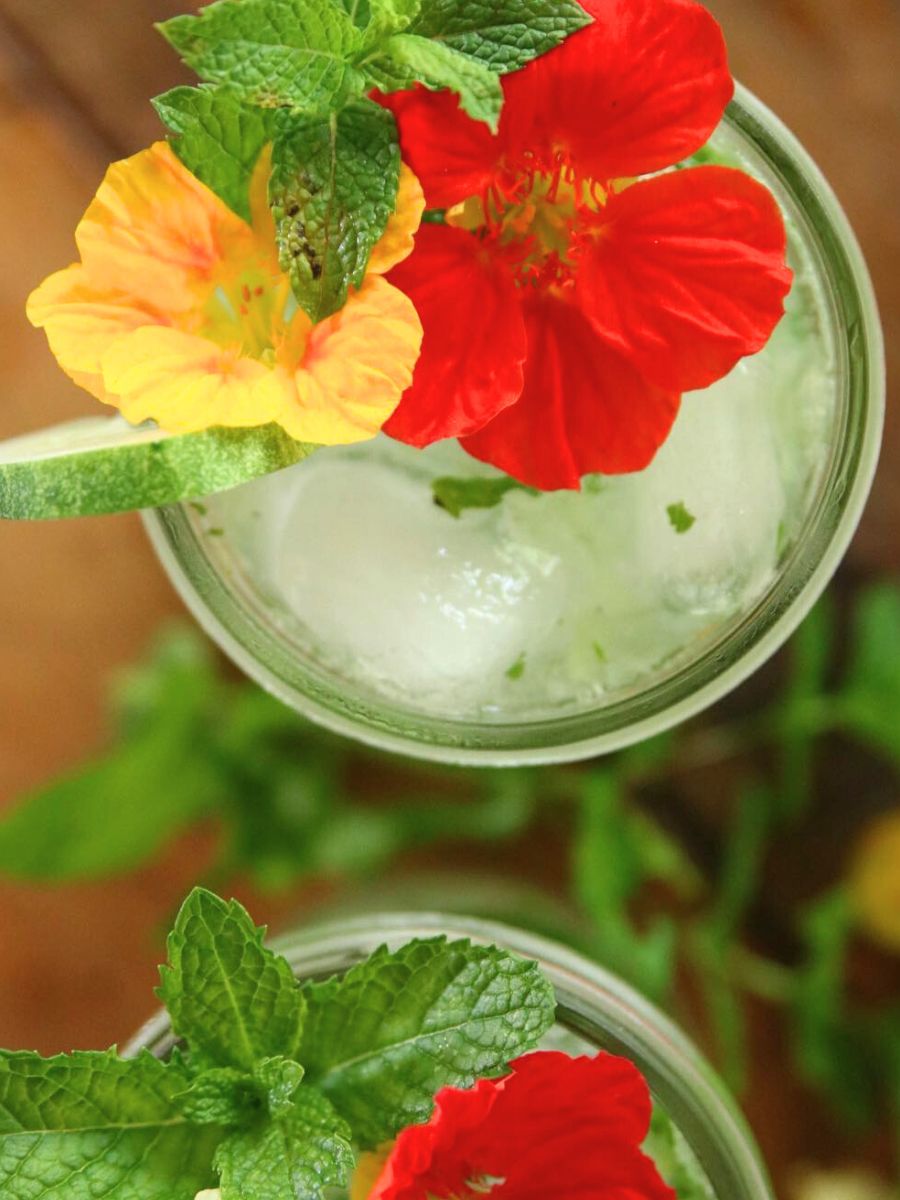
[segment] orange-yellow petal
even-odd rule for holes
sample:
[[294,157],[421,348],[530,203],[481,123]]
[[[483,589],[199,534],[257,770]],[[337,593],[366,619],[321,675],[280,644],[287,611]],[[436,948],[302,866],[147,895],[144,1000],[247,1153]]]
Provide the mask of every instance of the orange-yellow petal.
[[326,445],[345,444],[372,438],[391,415],[410,384],[421,346],[422,328],[414,306],[405,295],[378,276],[369,276],[360,290],[352,294],[343,310],[310,329],[305,313],[296,314],[287,338],[278,355],[286,376],[293,377],[294,393],[275,418],[294,439]]
[[51,350],[63,369],[77,384],[105,402],[109,402],[103,382],[101,363],[103,356],[116,340],[143,326],[164,322],[164,317],[130,298],[98,291],[91,285],[84,267],[76,264],[47,278],[29,297],[26,310],[32,324],[45,330]]
[[350,1184],[350,1200],[367,1200],[380,1176],[395,1145],[395,1141],[389,1141],[379,1145],[375,1150],[360,1153]]
[[425,208],[425,196],[418,179],[409,167],[401,163],[400,178],[396,209],[389,219],[384,233],[373,249],[368,266],[368,273],[384,274],[409,256],[413,249],[415,233],[418,231]]
[[182,165],[167,143],[160,142],[130,158],[112,165],[76,232],[76,240],[85,267],[94,287],[133,295],[173,315],[196,307],[199,297],[210,292],[229,263],[243,265],[252,260],[256,251],[252,229]]
[[170,328],[145,327],[115,341],[103,358],[103,378],[110,400],[133,425],[152,418],[167,432],[178,433],[193,432],[214,426],[247,427],[270,423],[283,406],[288,385],[280,372],[257,360],[241,356],[237,348],[224,349],[210,340]]

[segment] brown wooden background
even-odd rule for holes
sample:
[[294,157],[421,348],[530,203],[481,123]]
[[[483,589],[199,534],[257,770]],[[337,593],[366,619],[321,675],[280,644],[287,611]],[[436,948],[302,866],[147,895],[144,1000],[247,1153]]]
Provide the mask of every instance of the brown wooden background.
[[[94,410],[93,402],[63,379],[38,333],[24,321],[24,297],[46,274],[74,258],[72,233],[109,160],[135,151],[160,134],[147,98],[180,80],[178,66],[150,25],[189,6],[184,0],[0,0],[0,437]],[[0,525],[0,805],[94,751],[103,741],[103,697],[110,672],[140,655],[161,620],[180,609],[149,551],[136,516],[44,525]],[[883,310],[891,381],[896,382],[900,342],[900,2],[882,0],[708,0],[729,36],[735,72],[791,125],[822,165],[844,203],[868,254]],[[104,1045],[127,1036],[147,1012],[158,949],[157,928],[195,874],[198,845],[183,845],[152,869],[110,885],[48,890],[0,883],[0,1044],[53,1050]],[[873,500],[851,553],[849,569],[868,574],[900,571],[900,405],[889,408],[885,453]],[[792,1136],[791,1097],[775,1097],[763,1089],[752,1110],[767,1151],[778,1166],[811,1149],[809,1134]]]

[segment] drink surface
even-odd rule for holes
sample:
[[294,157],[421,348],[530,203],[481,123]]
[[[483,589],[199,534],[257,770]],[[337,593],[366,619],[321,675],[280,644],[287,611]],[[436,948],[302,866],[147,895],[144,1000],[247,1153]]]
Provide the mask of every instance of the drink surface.
[[498,476],[450,442],[419,451],[382,438],[358,446],[321,450],[303,464],[211,499],[201,526],[217,535],[213,557],[230,556],[229,571],[258,593],[297,654],[362,695],[447,719],[533,720],[592,709],[640,691],[708,650],[763,598],[813,508],[834,442],[838,412],[835,354],[814,270],[798,237],[792,236],[791,262],[797,274],[786,316],[763,353],[744,360],[724,381],[685,398],[673,432],[648,470],[631,476],[586,478],[581,493],[509,491],[494,509],[466,509],[457,519],[435,503],[432,483],[439,477]]

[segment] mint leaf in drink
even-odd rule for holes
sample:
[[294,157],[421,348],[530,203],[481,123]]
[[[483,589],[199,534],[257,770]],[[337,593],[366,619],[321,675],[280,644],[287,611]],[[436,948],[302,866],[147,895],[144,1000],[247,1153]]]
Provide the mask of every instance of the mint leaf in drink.
[[148,1054],[127,1062],[110,1053],[79,1053],[47,1059],[31,1053],[0,1053],[0,1192],[5,1200],[186,1200],[192,1200],[199,1190],[211,1186],[213,1153],[222,1133],[215,1129],[199,1130],[178,1113],[173,1096],[184,1087],[185,1078],[178,1062],[166,1066]]
[[[461,107],[473,119],[485,122],[493,132],[497,131],[503,100],[503,94],[499,75],[483,63],[460,52],[440,41],[409,34],[399,34],[389,39],[385,46],[385,57],[388,63],[387,70],[399,68],[400,75],[422,83],[431,90],[451,89],[459,95]],[[376,72],[379,64],[377,59],[374,65]],[[381,74],[382,82],[387,75]]]
[[687,532],[692,528],[696,521],[696,517],[690,513],[683,502],[679,502],[671,504],[667,508],[667,514],[671,525],[677,534],[683,534]]
[[592,19],[575,0],[471,0],[463,5],[457,0],[422,0],[420,15],[409,26],[409,33],[425,38],[437,39],[450,48],[479,61],[501,74],[517,70],[533,59],[561,44],[569,35],[590,24]]
[[414,942],[392,953],[385,946],[342,977],[304,987],[308,1008],[300,1059],[305,1064],[308,1082],[322,1089],[351,1128],[356,1141],[368,1148],[394,1137],[401,1127],[426,1120],[431,1111],[435,1093],[444,1086],[469,1087],[479,1078],[502,1073],[511,1059],[534,1047],[554,1019],[555,994],[535,963],[521,960],[497,948],[438,938]]
[[492,478],[473,477],[469,478],[442,477],[432,481],[432,487],[435,503],[446,510],[452,516],[457,518],[467,509],[485,509],[494,507],[500,504],[506,494],[512,491],[523,491],[535,497],[540,494],[537,490],[508,477]]
[[229,86],[246,101],[264,108],[286,106],[325,116],[362,91],[363,78],[349,60],[362,47],[362,35],[347,12],[328,0],[219,0],[195,15],[179,16],[158,25],[158,29],[191,68],[204,80]]
[[350,1131],[326,1098],[312,1088],[302,1085],[295,1098],[290,1113],[279,1119],[262,1123],[227,1136],[218,1149],[215,1162],[220,1175],[222,1200],[318,1200],[329,1187],[345,1187],[356,1161],[350,1142]]
[[400,155],[396,125],[390,113],[371,101],[361,100],[324,120],[280,113],[274,144],[270,191],[282,269],[289,275],[298,303],[315,322],[341,309],[351,286],[361,285],[373,246],[381,236],[395,206],[399,181]]
[[195,889],[182,906],[168,943],[169,965],[161,968],[162,984],[158,992],[169,1012],[175,1033],[189,1043],[192,1061],[204,1066],[227,1066],[252,1071],[262,1059],[282,1055],[295,1060],[300,1043],[306,1002],[286,960],[263,946],[264,930],[256,927],[244,908],[236,901],[227,902],[202,888]]
[[248,222],[251,218],[249,191],[252,176],[262,150],[272,139],[273,111],[247,104],[236,91],[205,85],[200,87],[178,87],[156,98],[153,104],[161,120],[175,135],[171,146],[187,168],[223,200],[230,208]]

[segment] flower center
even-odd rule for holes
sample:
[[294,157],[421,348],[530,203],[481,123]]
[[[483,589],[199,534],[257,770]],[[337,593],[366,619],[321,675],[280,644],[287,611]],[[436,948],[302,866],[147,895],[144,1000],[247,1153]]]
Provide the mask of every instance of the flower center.
[[596,182],[581,178],[560,154],[549,171],[526,161],[518,171],[509,170],[480,195],[471,197],[447,212],[448,224],[469,230],[487,242],[505,259],[519,285],[561,291],[572,283],[576,270],[578,249],[607,197],[606,191]]
[[291,316],[289,309],[292,298],[288,282],[284,277],[273,278],[262,269],[250,268],[221,281],[211,294],[203,310],[199,332],[223,346],[239,347],[242,355],[264,361],[271,359]]

